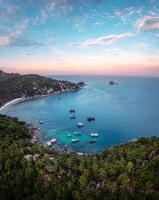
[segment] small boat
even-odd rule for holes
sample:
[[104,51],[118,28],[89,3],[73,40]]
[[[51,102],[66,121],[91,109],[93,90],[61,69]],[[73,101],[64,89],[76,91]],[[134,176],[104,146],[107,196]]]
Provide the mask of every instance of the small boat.
[[77,117],[75,115],[71,115],[70,118],[71,119],[75,119]]
[[100,135],[97,133],[91,133],[91,135],[90,133],[91,137],[98,137]]
[[78,122],[77,125],[77,127],[83,127],[85,125],[81,122]]
[[62,97],[57,98],[60,100],[61,98]]
[[96,140],[89,140],[89,143],[93,144],[94,143],[98,141]]
[[95,117],[91,116],[90,115],[87,119],[87,121],[94,121],[95,119]]
[[43,124],[43,122],[41,121],[39,121],[39,124]]
[[68,134],[67,136],[69,139],[72,135],[73,134]]
[[72,139],[72,143],[75,143],[81,141],[78,139]]
[[69,112],[71,113],[75,113],[75,110],[74,109],[70,109]]
[[47,140],[46,145],[49,147],[51,147],[53,143],[54,144],[58,141],[56,139],[52,139],[48,141]]
[[77,136],[81,136],[83,134],[79,132],[74,132],[73,134]]
[[51,139],[51,144],[53,144],[57,142],[57,140],[55,139]]

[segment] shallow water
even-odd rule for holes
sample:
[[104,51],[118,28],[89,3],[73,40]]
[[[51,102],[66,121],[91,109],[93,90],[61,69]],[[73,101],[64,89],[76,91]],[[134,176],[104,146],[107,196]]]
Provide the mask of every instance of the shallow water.
[[[79,81],[84,81],[87,85],[82,89],[76,92],[72,92],[57,94],[47,97],[24,102],[15,105],[8,108],[2,112],[9,115],[18,117],[22,120],[32,123],[41,128],[40,133],[40,139],[45,142],[53,138],[57,138],[58,144],[62,146],[66,145],[74,151],[93,153],[101,151],[116,144],[126,143],[129,140],[143,136],[150,136],[154,135],[159,136],[159,78],[132,77],[88,76],[60,76],[54,78],[78,82]],[[88,142],[91,138],[89,133],[94,132],[100,133],[96,143],[91,144]],[[69,109],[73,107],[76,111],[76,119],[70,119]],[[69,133],[73,134],[74,131],[83,133],[80,137],[74,135],[70,138],[66,137]],[[107,84],[110,79],[119,82],[119,85],[110,86]],[[91,122],[87,122],[87,117],[91,115],[95,116],[96,120]],[[71,138],[80,138],[80,143],[71,143]],[[80,121],[84,123],[84,128],[77,128],[76,124]],[[39,125],[40,120],[43,121],[43,125]]]

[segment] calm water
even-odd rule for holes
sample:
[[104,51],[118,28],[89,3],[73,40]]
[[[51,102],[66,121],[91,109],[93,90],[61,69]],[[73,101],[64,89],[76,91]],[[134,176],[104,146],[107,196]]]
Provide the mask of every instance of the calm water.
[[[77,92],[58,94],[44,98],[23,102],[10,107],[2,113],[17,117],[28,122],[32,122],[36,126],[41,127],[40,136],[41,140],[45,142],[52,138],[57,138],[58,144],[62,146],[66,145],[73,150],[81,152],[95,153],[103,150],[116,144],[126,143],[128,140],[136,138],[140,136],[150,136],[154,135],[159,136],[159,78],[127,77],[112,77],[90,76],[92,77],[84,76],[65,76],[61,77],[59,76],[54,78],[68,80],[77,82],[78,81],[83,81],[88,85]],[[75,131],[83,133],[82,136],[72,136],[72,138],[79,138],[81,142],[73,144],[71,142],[71,138],[66,137],[69,133],[73,133]],[[92,131],[98,132],[99,136],[98,141],[93,144],[87,142],[91,139],[90,134]],[[70,114],[68,109],[73,108],[76,110],[77,119],[69,119]],[[119,85],[110,86],[106,83],[112,79],[119,82]],[[93,122],[87,122],[86,118],[91,115],[95,116],[96,120]],[[77,128],[76,125],[79,120],[84,123],[84,128]],[[39,120],[43,121],[43,125],[39,125]],[[57,99],[61,96],[61,100]]]

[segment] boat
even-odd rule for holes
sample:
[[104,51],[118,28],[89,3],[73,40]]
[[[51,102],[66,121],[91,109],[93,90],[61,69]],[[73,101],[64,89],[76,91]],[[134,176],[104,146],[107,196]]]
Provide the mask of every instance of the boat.
[[58,141],[55,139],[56,138],[52,139],[46,142],[46,145],[49,147],[51,147],[53,143],[54,144]]
[[73,134],[69,134],[66,136],[70,138],[72,135]]
[[61,98],[62,97],[57,98],[60,100]]
[[39,124],[43,124],[43,122],[41,121],[39,121]]
[[91,135],[90,133],[91,137],[98,137],[100,135],[97,133],[91,133]]
[[77,127],[83,127],[84,126],[82,122],[78,122],[77,125]]
[[97,142],[97,140],[96,140],[92,139],[94,140],[89,140],[89,144],[90,142],[91,144]]
[[71,115],[70,118],[71,119],[75,119],[77,117],[75,115]]
[[91,116],[90,115],[87,119],[87,121],[94,121],[95,119],[95,117]]
[[75,110],[74,109],[70,109],[69,112],[71,113],[75,113]]
[[81,136],[83,134],[79,132],[75,132],[72,134],[79,136]]
[[75,143],[81,141],[78,139],[72,139],[72,143]]
[[57,142],[57,140],[55,139],[51,139],[51,143],[53,144]]

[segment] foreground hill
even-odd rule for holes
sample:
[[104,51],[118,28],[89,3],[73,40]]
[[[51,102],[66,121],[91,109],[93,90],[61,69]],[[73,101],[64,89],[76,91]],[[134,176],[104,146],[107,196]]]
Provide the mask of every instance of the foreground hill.
[[79,89],[81,85],[66,81],[61,81],[41,76],[33,74],[29,75],[25,75],[15,74],[11,73],[11,74],[0,71],[0,106],[1,106],[7,102],[12,100],[16,98],[25,97],[34,97],[40,95],[47,95],[55,92]]
[[12,118],[0,115],[0,191],[1,199],[6,200],[10,199],[23,200],[29,200],[33,199],[44,200],[98,200],[117,200],[115,199],[124,200],[142,200],[159,199],[159,138],[154,137],[147,139],[141,138],[137,141],[123,145],[119,145],[107,150],[102,153],[91,156],[79,156],[73,153],[58,153],[48,149],[38,144],[32,144],[31,139],[32,135],[27,129],[27,125],[23,122],[19,122],[16,118]]

